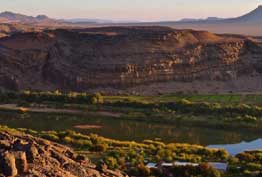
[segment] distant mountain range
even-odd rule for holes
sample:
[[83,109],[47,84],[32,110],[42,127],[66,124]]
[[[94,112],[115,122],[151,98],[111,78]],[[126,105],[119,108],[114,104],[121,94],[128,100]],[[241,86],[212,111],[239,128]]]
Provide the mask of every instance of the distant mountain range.
[[262,5],[259,6],[254,10],[247,14],[239,17],[238,18],[228,19],[228,21],[239,22],[257,23],[261,23],[262,25]]
[[186,18],[176,22],[179,23],[214,23],[218,23],[216,22],[223,23],[262,23],[262,5],[260,5],[254,10],[242,16],[234,18],[225,18],[213,17],[209,17],[205,19],[200,19]]
[[197,22],[210,21],[208,22],[213,21],[224,20],[224,18],[213,17],[209,17],[205,19],[200,19],[202,18],[198,19],[190,18],[185,18],[178,21],[179,22]]
[[119,23],[140,23],[140,21],[130,20],[115,20],[101,19],[97,19],[81,18],[74,18],[72,19],[67,19],[63,20],[63,21],[71,23],[91,23],[104,24]]
[[232,18],[228,18],[224,19],[216,17],[210,17],[206,19],[183,19],[179,21],[157,22],[153,23],[149,23],[146,25],[154,25],[167,26],[172,27],[178,29],[186,29],[203,30],[221,34],[225,33],[238,34],[257,36],[262,36],[262,6],[260,5],[254,10],[244,15],[238,17]]
[[[39,15],[35,17],[6,11],[7,12],[4,12],[0,13],[0,22],[13,23],[44,23],[48,22],[65,23],[98,23],[102,24],[115,23],[141,23],[143,22],[135,21],[116,20],[100,19],[78,18],[68,19],[63,19],[59,20],[50,18],[48,16],[44,15]],[[234,22],[232,23],[241,22],[246,22],[251,23],[253,22],[258,23],[262,23],[262,5],[257,8],[249,13],[239,17],[233,18],[228,18],[210,17],[203,19],[185,18],[178,21],[174,21],[172,22],[179,23],[206,23],[221,22],[219,23],[228,22]]]
[[205,19],[199,19],[187,18],[177,21],[168,21],[150,22],[128,21],[121,21],[101,19],[76,18],[74,19],[54,19],[50,18],[45,15],[39,15],[35,17],[11,12],[4,12],[0,13],[0,23],[18,23],[22,24],[40,26],[56,27],[67,26],[83,27],[98,26],[136,26],[167,26],[179,29],[186,29],[205,30],[210,31],[216,33],[230,33],[250,35],[256,35],[262,36],[262,4],[254,10],[244,15],[234,18],[229,18],[209,17]]
[[50,18],[45,15],[39,15],[35,17],[31,16],[29,16],[17,13],[9,12],[8,11],[0,13],[0,22],[3,23],[14,23],[31,24],[37,24],[54,23],[59,23],[60,21],[53,19]]
[[0,23],[13,23],[32,24],[40,24],[38,25],[45,24],[65,24],[69,25],[76,24],[81,24],[85,23],[90,24],[101,24],[120,23],[137,23],[140,21],[133,21],[117,20],[97,19],[82,18],[66,19],[52,19],[45,15],[39,15],[35,17],[31,16],[29,16],[17,13],[7,11],[5,12],[0,13]]

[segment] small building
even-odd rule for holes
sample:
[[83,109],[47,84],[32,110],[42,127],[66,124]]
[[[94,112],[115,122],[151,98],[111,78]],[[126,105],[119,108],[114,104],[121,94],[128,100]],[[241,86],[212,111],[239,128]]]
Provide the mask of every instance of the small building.
[[199,164],[198,163],[184,162],[174,162],[174,164],[172,165],[177,166],[199,166]]
[[162,168],[163,167],[171,167],[175,165],[172,163],[168,163],[164,162],[160,164]]
[[151,169],[152,168],[163,168],[161,167],[165,168],[169,168],[175,166],[196,166],[200,165],[196,163],[184,162],[177,162],[169,163],[165,162],[162,162],[158,163],[149,163],[145,166]]
[[[170,168],[176,166],[195,166],[195,167],[200,165],[199,163],[183,162],[177,162],[169,163],[165,162],[162,162],[158,163],[149,163],[145,166],[149,168],[149,169],[153,169]],[[228,163],[214,162],[208,162],[208,166],[209,165],[215,169],[219,171],[223,172],[227,171],[228,165]]]
[[149,163],[145,166],[150,169],[158,168],[158,164],[156,163]]
[[214,169],[224,172],[227,171],[228,165],[228,163],[224,163],[214,162],[208,162],[208,165],[212,166]]

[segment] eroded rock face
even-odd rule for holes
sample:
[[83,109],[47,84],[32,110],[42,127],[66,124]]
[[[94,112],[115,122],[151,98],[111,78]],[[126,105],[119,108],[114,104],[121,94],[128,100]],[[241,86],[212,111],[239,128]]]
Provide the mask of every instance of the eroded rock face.
[[85,91],[91,88],[105,87],[120,88],[131,87],[151,83],[177,81],[177,82],[206,81],[225,81],[241,79],[242,76],[247,77],[262,76],[262,48],[260,43],[243,36],[217,35],[206,32],[186,30],[176,30],[165,27],[109,27],[107,28],[99,28],[76,30],[58,30],[39,33],[33,33],[19,34],[6,38],[0,39],[0,62],[1,66],[0,75],[0,85],[5,88],[21,89],[54,90],[56,89],[63,90]]
[[79,155],[73,152],[70,148],[42,139],[33,137],[29,135],[24,134],[20,132],[8,131],[0,131],[0,175],[11,177],[20,176],[27,177],[31,176],[44,177],[48,176],[67,177],[104,177],[108,176],[113,177],[124,177],[120,172],[114,172],[106,169],[102,171],[96,170],[94,165],[84,156]]

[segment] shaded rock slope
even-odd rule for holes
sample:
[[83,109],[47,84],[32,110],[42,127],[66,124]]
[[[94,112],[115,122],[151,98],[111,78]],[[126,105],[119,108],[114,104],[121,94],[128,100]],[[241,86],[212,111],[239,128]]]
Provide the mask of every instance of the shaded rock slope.
[[0,176],[18,176],[29,177],[33,176],[38,177],[104,177],[108,176],[115,177],[122,177],[122,173],[108,170],[98,171],[96,170],[94,165],[86,158],[73,152],[70,148],[42,139],[30,136],[17,131],[5,128],[1,128],[0,133]]
[[[166,27],[105,27],[103,28],[77,29],[71,30],[57,30],[34,33],[25,33],[15,34],[9,37],[0,39],[0,86],[6,89],[23,90],[23,89],[46,90],[85,91],[98,88],[103,89],[110,88],[117,90],[130,88],[147,84],[176,82],[188,84],[194,82],[204,83],[209,82],[215,83],[212,87],[214,93],[219,85],[216,85],[217,81],[226,85],[222,87],[231,87],[233,81],[241,81],[240,83],[233,86],[232,91],[262,91],[261,79],[262,73],[262,50],[261,43],[256,39],[244,36],[230,35],[218,35],[203,31],[183,30],[177,30]],[[248,85],[254,85],[248,90],[243,82],[250,79],[253,81]],[[172,84],[168,90],[177,91],[176,84]],[[200,91],[204,88],[199,87],[196,91]]]

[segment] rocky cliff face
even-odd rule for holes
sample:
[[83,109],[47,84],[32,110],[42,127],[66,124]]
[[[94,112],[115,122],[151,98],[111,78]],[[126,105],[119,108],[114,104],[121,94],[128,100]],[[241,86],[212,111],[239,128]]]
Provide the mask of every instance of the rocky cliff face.
[[[68,90],[83,91],[98,87],[119,89],[160,82],[173,82],[186,83],[194,81],[204,82],[215,81],[224,82],[238,80],[244,77],[260,77],[262,74],[262,49],[261,44],[253,39],[244,36],[224,35],[216,35],[208,32],[187,30],[176,30],[164,27],[109,27],[105,28],[96,28],[76,30],[57,30],[38,33],[29,33],[17,34],[10,37],[0,39],[0,85],[5,88],[9,89],[64,90]],[[260,84],[256,90],[262,90]]]
[[85,157],[74,153],[71,149],[66,147],[43,139],[37,138],[12,130],[4,128],[5,130],[1,126],[0,135],[0,176],[15,176],[32,177],[30,176],[45,177],[49,176],[56,177],[108,177],[106,176],[115,177],[123,177],[123,175],[119,172],[109,170],[105,169],[102,171],[97,171],[92,163]]

